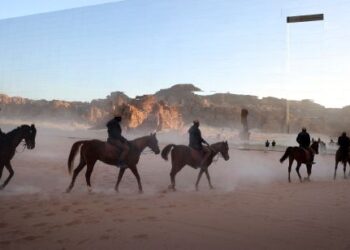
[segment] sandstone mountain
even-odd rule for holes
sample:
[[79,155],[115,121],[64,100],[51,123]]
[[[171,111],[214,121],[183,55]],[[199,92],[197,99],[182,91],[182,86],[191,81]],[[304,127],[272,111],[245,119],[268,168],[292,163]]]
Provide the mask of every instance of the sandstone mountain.
[[[240,116],[242,108],[249,110],[248,122],[250,128],[268,132],[284,132],[286,128],[286,100],[270,97],[260,99],[255,96],[230,94],[231,93],[207,95],[206,96],[197,94],[200,89],[191,84],[178,84],[167,89],[163,89],[151,95],[138,96],[132,99],[121,92],[113,92],[104,99],[97,99],[90,102],[71,102],[56,100],[49,101],[45,100],[34,100],[18,97],[10,97],[4,94],[0,94],[0,118],[13,119],[21,119],[35,121],[47,121],[55,123],[62,123],[75,124],[84,123],[93,128],[103,128],[106,121],[116,114],[124,116],[124,126],[129,129],[161,130],[168,129],[177,130],[190,123],[194,119],[199,119],[204,124],[218,128],[222,127],[241,128]],[[297,132],[301,126],[307,127],[310,131],[333,135],[350,128],[350,106],[339,109],[330,109],[309,100],[289,101],[290,111],[290,132]]]

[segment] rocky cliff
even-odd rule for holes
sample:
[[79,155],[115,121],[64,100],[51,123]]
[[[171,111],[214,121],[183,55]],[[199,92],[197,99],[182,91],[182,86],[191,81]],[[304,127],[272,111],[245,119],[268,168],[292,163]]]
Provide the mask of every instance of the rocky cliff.
[[[216,94],[204,96],[196,94],[200,89],[191,84],[179,84],[167,89],[163,89],[151,95],[138,96],[132,99],[121,92],[113,92],[104,99],[99,99],[88,102],[69,102],[57,100],[34,100],[18,97],[10,97],[0,93],[0,117],[10,119],[28,119],[32,121],[47,121],[60,123],[64,122],[69,124],[80,123],[85,123],[92,127],[103,128],[106,121],[117,114],[122,115],[124,119],[124,126],[129,129],[161,130],[168,129],[180,129],[194,119],[198,119],[204,124],[215,127],[223,127],[241,128],[240,118],[242,108],[248,109],[249,113],[248,121],[250,128],[254,128],[269,132],[283,132],[286,128],[286,100],[270,97],[260,99],[256,96],[229,94]],[[290,132],[297,132],[301,126],[305,126],[311,131],[334,135],[350,127],[350,106],[339,109],[328,109],[309,100],[289,101],[290,111]]]

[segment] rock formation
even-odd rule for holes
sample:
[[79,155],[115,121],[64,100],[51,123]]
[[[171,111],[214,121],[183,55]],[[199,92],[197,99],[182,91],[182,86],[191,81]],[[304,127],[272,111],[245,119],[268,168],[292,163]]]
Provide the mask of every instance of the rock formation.
[[[241,112],[243,108],[249,110],[249,123],[250,129],[259,129],[266,132],[283,132],[286,118],[286,100],[270,97],[260,99],[256,96],[244,95],[237,95],[228,93],[203,96],[194,93],[201,90],[191,84],[178,84],[167,89],[163,89],[151,95],[138,96],[132,99],[121,92],[113,92],[104,99],[97,99],[90,102],[71,102],[56,100],[49,101],[45,100],[34,100],[18,97],[10,97],[4,94],[0,94],[0,118],[15,119],[25,119],[33,121],[40,120],[68,124],[83,123],[95,128],[104,128],[106,121],[117,114],[124,116],[124,126],[129,129],[144,129],[150,131],[157,131],[167,129],[181,129],[184,125],[188,125],[195,119],[199,119],[202,124],[215,127],[228,127],[240,129],[241,125]],[[290,132],[297,132],[301,126],[307,127],[309,131],[335,135],[342,131],[346,131],[350,126],[350,106],[339,109],[328,109],[309,100],[289,101],[290,109]]]

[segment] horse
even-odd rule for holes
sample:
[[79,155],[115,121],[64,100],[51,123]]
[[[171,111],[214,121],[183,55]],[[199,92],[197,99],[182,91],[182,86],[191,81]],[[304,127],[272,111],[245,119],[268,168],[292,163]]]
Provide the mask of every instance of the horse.
[[[163,159],[167,161],[169,152],[171,151],[171,160],[172,166],[170,174],[171,183],[168,188],[175,191],[175,177],[178,172],[186,165],[188,165],[196,169],[200,164],[201,160],[198,156],[198,152],[185,145],[181,145],[169,144],[162,150],[161,155]],[[195,186],[198,191],[198,185],[200,180],[203,173],[205,173],[208,180],[209,185],[210,189],[213,189],[211,182],[209,173],[208,168],[211,164],[213,162],[213,158],[219,153],[222,155],[225,161],[229,160],[229,153],[228,155],[229,147],[227,141],[218,142],[211,145],[207,148],[210,150],[210,154],[204,164],[204,167],[201,168],[197,178]]]
[[311,159],[312,159],[314,155],[319,153],[318,150],[319,145],[318,141],[314,141],[310,146],[312,157],[310,155],[307,150],[300,147],[288,147],[280,160],[281,164],[287,158],[289,158],[288,177],[289,182],[291,182],[290,174],[291,172],[291,168],[294,160],[298,161],[297,162],[296,171],[298,175],[300,182],[302,182],[302,179],[300,174],[299,171],[301,164],[306,164],[308,177],[304,178],[304,180],[306,180],[310,181],[310,177],[312,168],[312,164]]
[[0,190],[4,189],[10,181],[14,174],[14,172],[12,168],[11,161],[15,154],[17,146],[24,140],[26,148],[30,150],[35,149],[35,140],[37,131],[34,124],[29,126],[24,124],[14,129],[6,134],[2,133],[0,139],[0,179],[1,179],[4,167],[9,171],[9,175],[2,185],[0,185]]
[[[339,161],[343,163],[344,179],[346,179],[347,178],[346,173],[346,168],[347,162],[348,162],[350,166],[350,158],[349,151],[345,152],[345,155],[341,148],[340,148],[336,151],[335,158],[335,164],[334,177],[334,181],[336,178],[336,174]],[[350,177],[350,172],[349,175]]]
[[[76,142],[72,145],[68,160],[68,170],[71,175],[72,172],[74,159],[80,148],[80,161],[78,165],[74,170],[71,182],[66,191],[70,192],[74,185],[76,178],[82,169],[87,166],[86,174],[85,175],[88,188],[91,192],[91,183],[90,178],[95,164],[98,160],[110,165],[116,165],[119,156],[121,152],[120,149],[111,144],[110,143],[98,140],[84,140]],[[160,150],[158,145],[158,141],[155,133],[151,133],[150,135],[141,137],[128,142],[130,147],[128,154],[125,160],[127,166],[123,168],[120,168],[118,178],[114,189],[118,192],[120,182],[126,169],[129,168],[137,179],[139,193],[143,192],[140,178],[137,167],[141,154],[146,147],[149,147],[155,154],[159,154]]]

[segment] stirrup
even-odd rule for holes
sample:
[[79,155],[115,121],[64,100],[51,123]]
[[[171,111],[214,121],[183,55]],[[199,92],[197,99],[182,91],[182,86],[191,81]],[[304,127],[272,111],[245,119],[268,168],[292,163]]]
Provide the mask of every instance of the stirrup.
[[118,160],[116,163],[117,166],[121,168],[126,168],[127,166],[128,165],[124,162],[126,161]]

